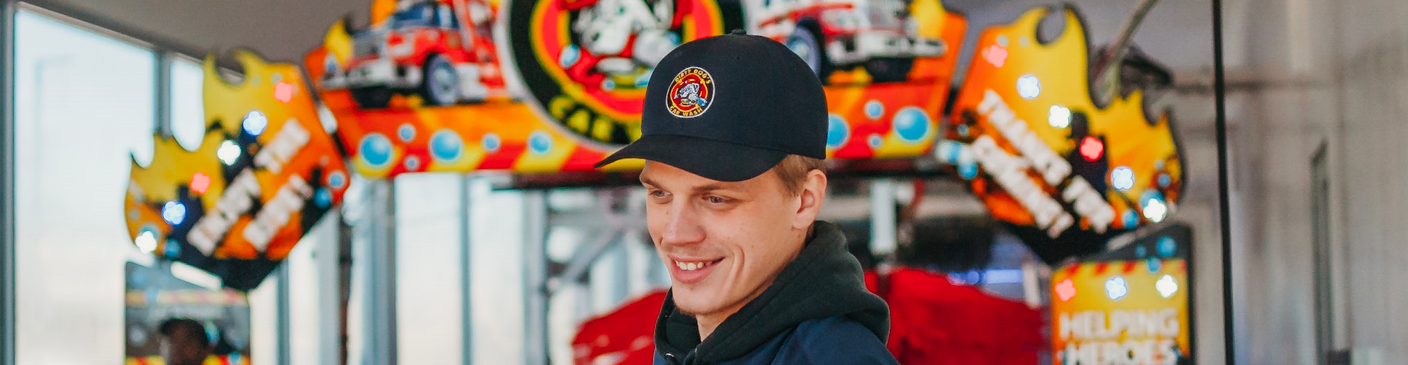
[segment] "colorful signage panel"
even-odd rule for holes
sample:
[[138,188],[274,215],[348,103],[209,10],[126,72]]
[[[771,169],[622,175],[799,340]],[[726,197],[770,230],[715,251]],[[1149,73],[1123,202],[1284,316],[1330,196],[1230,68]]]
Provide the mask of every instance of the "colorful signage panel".
[[[603,156],[639,137],[639,120],[646,84],[657,61],[680,43],[742,28],[783,42],[804,55],[825,82],[831,112],[828,150],[831,157],[846,159],[915,157],[928,151],[939,136],[939,118],[967,23],[962,16],[947,12],[938,1],[836,1],[801,4],[750,0],[747,4],[725,1],[551,0],[498,3],[473,0],[373,1],[373,25],[356,31],[341,22],[330,28],[323,45],[306,56],[305,64],[326,106],[337,119],[338,133],[356,171],[374,179],[412,172],[499,170],[523,173],[588,172]],[[641,161],[626,161],[607,167],[615,171],[638,170]]]
[[[216,290],[207,289],[172,276],[171,270],[147,267],[129,261],[126,265],[125,326],[125,365],[153,365],[166,364],[161,356],[161,326],[166,320],[183,319],[195,321],[202,326],[209,341],[208,353],[203,364],[214,365],[250,365],[251,343],[250,310],[247,295],[242,292],[230,289]],[[175,353],[183,349],[168,349]]]
[[1176,224],[1151,233],[1120,249],[1065,266],[1053,272],[1051,299],[1052,341],[1056,365],[1097,364],[1162,365],[1186,364],[1192,360],[1190,263],[1191,231],[1186,225]]
[[[979,39],[973,63],[949,111],[945,107],[967,21],[935,0],[718,1],[714,0],[545,0],[502,3],[492,0],[378,0],[371,2],[372,25],[362,30],[337,22],[304,61],[312,89],[293,65],[268,65],[249,52],[238,54],[247,74],[238,86],[225,82],[207,61],[206,104],[209,130],[200,149],[187,152],[169,138],[156,137],[156,157],[150,167],[133,166],[126,211],[131,235],[139,248],[216,273],[231,287],[249,289],[258,284],[317,220],[338,204],[349,180],[343,158],[349,159],[353,170],[369,178],[389,178],[403,173],[492,170],[584,177],[602,157],[639,136],[639,114],[645,85],[658,59],[678,44],[738,28],[773,39],[793,49],[824,82],[830,114],[827,148],[829,158],[863,160],[918,157],[930,152],[966,180],[992,211],[1048,262],[1098,251],[1109,236],[1166,219],[1175,210],[1182,190],[1182,168],[1168,112],[1147,113],[1143,88],[1120,94],[1107,103],[1092,101],[1085,28],[1074,8],[1037,8],[1010,24],[987,29]],[[336,137],[325,134],[309,90],[316,92],[338,125]],[[1038,36],[1039,25],[1049,15],[1065,19],[1059,35]],[[607,167],[608,172],[636,170],[642,162],[630,159]]]
[[[994,216],[1017,227],[1026,242],[1049,263],[1071,256],[1098,251],[1106,238],[1114,234],[1148,224],[1161,222],[1173,213],[1181,196],[1183,170],[1169,112],[1147,113],[1142,88],[1116,97],[1106,106],[1092,101],[1088,43],[1083,21],[1073,7],[1041,8],[1026,12],[1012,24],[986,29],[979,39],[975,56],[952,111],[946,140],[936,146],[934,153],[940,161],[955,165],[958,176],[970,181],[970,188],[985,202]],[[1048,41],[1037,34],[1041,22],[1050,15],[1064,18],[1065,29]]]
[[188,152],[169,137],[156,136],[153,161],[145,167],[133,162],[125,209],[129,233],[139,249],[159,257],[183,262],[219,276],[227,287],[243,290],[252,289],[267,276],[319,219],[339,203],[350,181],[341,153],[323,127],[298,67],[288,64],[267,64],[251,52],[237,52],[235,56],[245,70],[240,83],[228,83],[215,69],[213,57],[205,61],[204,102],[207,123],[205,136],[198,150]]

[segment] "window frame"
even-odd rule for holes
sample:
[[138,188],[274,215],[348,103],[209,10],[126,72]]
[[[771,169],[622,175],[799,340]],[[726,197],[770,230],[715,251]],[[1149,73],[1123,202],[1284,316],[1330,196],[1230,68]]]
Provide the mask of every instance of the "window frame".
[[[70,6],[42,0],[0,0],[0,183],[0,211],[0,365],[15,365],[17,357],[16,339],[17,333],[16,228],[16,186],[10,182],[15,180],[16,76],[16,26],[17,14],[25,12],[42,17],[128,45],[152,52],[154,59],[154,117],[152,123],[153,130],[169,136],[171,132],[171,63],[178,59],[202,60],[206,52],[111,21],[101,16]],[[224,70],[239,69],[229,62],[217,60],[217,66]]]

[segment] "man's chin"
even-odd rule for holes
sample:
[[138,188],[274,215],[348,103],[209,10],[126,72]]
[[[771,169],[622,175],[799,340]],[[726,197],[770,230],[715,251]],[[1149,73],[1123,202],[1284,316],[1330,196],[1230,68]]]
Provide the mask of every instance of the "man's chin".
[[708,315],[720,312],[722,305],[715,303],[701,303],[701,301],[689,300],[694,298],[686,298],[683,301],[677,294],[674,300],[676,309],[682,313],[690,316],[697,317],[701,315]]

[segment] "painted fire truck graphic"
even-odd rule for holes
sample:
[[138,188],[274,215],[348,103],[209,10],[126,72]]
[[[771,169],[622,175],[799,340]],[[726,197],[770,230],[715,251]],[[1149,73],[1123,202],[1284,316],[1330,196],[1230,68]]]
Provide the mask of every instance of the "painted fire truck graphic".
[[326,73],[321,86],[326,90],[347,89],[362,108],[381,108],[386,106],[394,94],[419,95],[425,105],[441,106],[465,102],[474,102],[507,95],[492,35],[495,11],[486,0],[430,0],[401,2],[398,11],[381,23],[353,35],[353,55],[343,68],[330,53],[326,62]]
[[875,82],[905,81],[916,57],[939,57],[947,51],[947,45],[940,39],[931,39],[918,35],[919,24],[911,18],[906,0],[746,0],[750,33],[768,37],[782,42],[803,58],[824,83],[832,71],[853,69],[863,67]]
[[570,27],[576,45],[560,61],[570,78],[585,85],[600,87],[605,90],[644,88],[654,67],[667,54],[681,43],[680,36],[672,30],[681,26],[685,12],[677,9],[675,0],[562,0],[564,10],[575,12]]

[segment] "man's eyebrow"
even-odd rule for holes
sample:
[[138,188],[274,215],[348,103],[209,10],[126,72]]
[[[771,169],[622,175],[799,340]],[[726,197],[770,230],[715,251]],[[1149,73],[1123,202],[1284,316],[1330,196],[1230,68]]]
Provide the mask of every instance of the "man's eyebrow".
[[737,190],[738,187],[736,183],[713,182],[715,183],[711,183],[699,186],[692,188],[696,192],[708,192],[720,190]]
[[[715,182],[703,185],[694,187],[691,190],[696,193],[701,193],[722,190],[738,189],[735,183]],[[658,187],[659,185],[652,179],[642,175],[639,179],[642,184],[649,187]]]

